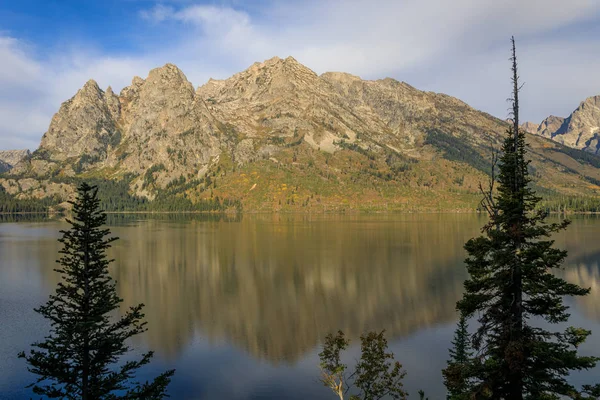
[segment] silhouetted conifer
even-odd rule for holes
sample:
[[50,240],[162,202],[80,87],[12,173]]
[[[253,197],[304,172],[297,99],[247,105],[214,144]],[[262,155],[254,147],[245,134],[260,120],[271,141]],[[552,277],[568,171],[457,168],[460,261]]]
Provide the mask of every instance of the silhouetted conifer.
[[448,366],[443,372],[445,383],[448,389],[447,400],[464,400],[468,399],[470,389],[467,369],[470,367],[470,361],[473,353],[471,349],[470,340],[466,318],[461,316],[452,342],[452,346],[449,351],[450,358],[448,361]]
[[583,398],[565,378],[570,372],[594,367],[598,358],[577,355],[577,348],[591,332],[583,329],[569,328],[562,332],[550,331],[540,326],[541,320],[553,324],[566,322],[570,318],[563,300],[564,296],[582,296],[588,294],[589,290],[567,282],[551,272],[561,267],[567,253],[554,247],[554,241],[549,239],[551,235],[566,228],[569,222],[547,223],[545,212],[535,210],[540,199],[530,187],[525,134],[519,129],[519,88],[514,37],[512,43],[512,72],[513,76],[512,123],[505,138],[500,159],[497,195],[490,193],[487,200],[490,222],[484,229],[484,235],[470,240],[465,245],[468,255],[466,264],[470,277],[465,283],[465,295],[456,306],[466,319],[478,315],[479,327],[471,337],[475,355],[470,360],[466,378],[471,382],[471,398],[508,399],[557,399],[566,397]]
[[33,344],[34,349],[19,355],[28,362],[28,370],[39,377],[32,385],[34,393],[51,398],[94,400],[99,399],[162,399],[175,370],[167,371],[152,381],[143,383],[132,382],[135,372],[142,366],[149,363],[153,353],[148,351],[137,361],[118,362],[131,348],[125,342],[130,338],[146,330],[141,304],[130,308],[124,315],[113,322],[110,317],[122,301],[116,294],[115,285],[108,274],[108,266],[111,261],[107,259],[105,252],[116,238],[108,237],[110,230],[101,228],[107,217],[100,209],[96,188],[83,183],[78,188],[78,198],[72,203],[74,217],[69,230],[60,232],[64,235],[59,240],[63,245],[58,271],[63,278],[47,303],[35,310],[51,322],[50,334],[43,341]]

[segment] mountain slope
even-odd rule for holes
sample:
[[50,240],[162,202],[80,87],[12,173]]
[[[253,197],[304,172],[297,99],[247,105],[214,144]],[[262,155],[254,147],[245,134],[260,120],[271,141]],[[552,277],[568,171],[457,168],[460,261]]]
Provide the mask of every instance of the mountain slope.
[[[406,210],[474,209],[479,201],[478,184],[488,179],[490,147],[499,148],[507,123],[447,95],[420,91],[405,83],[388,78],[375,81],[366,81],[346,73],[330,72],[319,76],[291,57],[283,59],[275,57],[224,80],[211,80],[195,90],[182,72],[172,63],[152,70],[146,79],[137,77],[117,95],[109,88],[103,92],[94,81],[89,81],[55,114],[38,150],[17,164],[0,183],[4,190],[20,198],[54,196],[58,202],[68,197],[74,184],[82,178],[102,183],[111,207],[118,209],[197,209],[224,209],[243,206],[245,210],[302,210],[328,211],[333,209]],[[548,196],[595,196],[600,182],[600,159],[535,135],[530,135],[532,170],[536,186]]]

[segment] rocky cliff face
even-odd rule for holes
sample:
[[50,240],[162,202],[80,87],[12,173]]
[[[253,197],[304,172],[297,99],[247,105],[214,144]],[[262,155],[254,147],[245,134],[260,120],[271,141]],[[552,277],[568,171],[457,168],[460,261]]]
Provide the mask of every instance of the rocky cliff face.
[[[91,79],[54,116],[38,150],[15,165],[12,173],[41,182],[87,176],[127,180],[130,193],[152,199],[167,188],[180,187],[179,196],[193,201],[221,196],[240,198],[253,208],[272,209],[288,205],[365,204],[389,207],[385,196],[397,204],[430,203],[427,207],[440,208],[440,197],[451,204],[457,201],[471,202],[477,195],[477,185],[487,171],[490,146],[499,147],[507,126],[505,122],[470,107],[462,101],[446,95],[418,90],[407,84],[389,78],[368,82],[350,74],[335,72],[318,75],[291,57],[283,59],[275,57],[224,80],[211,80],[195,90],[181,70],[171,64],[151,70],[146,79],[136,77],[117,96],[110,87],[104,91]],[[539,184],[555,192],[577,194],[595,190],[573,173],[580,171],[576,160],[563,169],[564,159],[542,163],[555,156],[557,145],[531,136],[533,165],[537,168]],[[580,117],[569,117],[574,129],[587,130],[595,117],[592,104],[586,104]],[[545,121],[537,131],[552,132],[558,121]],[[585,166],[587,177],[600,180],[600,171]],[[547,137],[556,137],[554,133],[542,133]],[[542,175],[549,167],[553,174]]]
[[558,133],[563,125],[565,118],[555,116],[551,115],[542,121],[538,127],[537,132],[538,135],[551,139]]
[[522,124],[521,125],[521,129],[522,129],[526,132],[534,134],[537,133],[539,126],[540,125],[532,122],[529,122],[529,121]]
[[7,170],[13,167],[22,160],[27,157],[31,154],[29,150],[0,150],[0,163],[4,164]]
[[559,117],[551,116],[544,120],[538,129],[537,133],[542,136],[550,138],[566,146],[597,154],[600,149],[600,95],[588,98],[580,104],[578,108],[568,117],[563,119]]

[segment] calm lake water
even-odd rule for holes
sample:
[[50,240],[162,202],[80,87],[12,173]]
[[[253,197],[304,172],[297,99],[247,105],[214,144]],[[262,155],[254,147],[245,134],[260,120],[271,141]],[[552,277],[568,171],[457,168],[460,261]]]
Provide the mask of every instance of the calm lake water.
[[[148,377],[168,368],[178,369],[169,390],[174,399],[334,399],[333,394],[319,383],[318,353],[325,334],[341,329],[353,340],[346,359],[351,361],[359,356],[358,335],[368,330],[386,330],[391,349],[408,373],[404,382],[413,399],[418,399],[417,390],[423,387],[431,400],[446,398],[441,376],[456,323],[455,302],[460,298],[465,277],[463,243],[477,233],[486,220],[481,215],[429,214],[425,215],[359,216],[313,216],[281,215],[230,217],[197,216],[185,218],[159,217],[110,217],[110,229],[119,238],[109,253],[116,261],[110,268],[125,306],[144,302],[149,331],[134,341],[135,349],[156,351],[152,365],[143,371]],[[59,279],[53,270],[60,246],[56,240],[65,222],[0,222],[0,399],[26,399],[32,393],[23,387],[34,380],[16,354],[44,336],[48,325],[32,309],[46,301]],[[572,325],[588,328],[596,332],[581,349],[583,353],[600,356],[600,218],[575,216],[567,232],[557,237],[557,245],[570,253],[562,275],[570,281],[593,288],[591,296],[571,301]],[[600,382],[600,368],[572,376],[573,383]]]

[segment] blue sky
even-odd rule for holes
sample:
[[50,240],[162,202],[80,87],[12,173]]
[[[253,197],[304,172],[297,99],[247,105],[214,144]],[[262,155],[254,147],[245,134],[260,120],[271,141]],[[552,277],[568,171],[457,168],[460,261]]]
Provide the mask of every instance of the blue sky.
[[407,82],[420,89],[446,93],[457,97],[477,108],[502,118],[506,117],[508,105],[505,101],[510,92],[508,61],[509,37],[517,36],[522,78],[526,83],[522,93],[522,113],[525,119],[539,122],[550,114],[566,116],[588,96],[600,94],[600,0],[303,0],[231,1],[154,0],[44,0],[0,0],[0,149],[19,148],[35,149],[61,103],[71,97],[88,79],[93,78],[105,89],[109,84],[117,91],[128,85],[134,75],[145,77],[150,69],[171,62],[177,64],[196,87],[211,78],[225,78],[257,61],[291,55],[319,74],[328,71],[344,71],[369,79],[390,77]]

